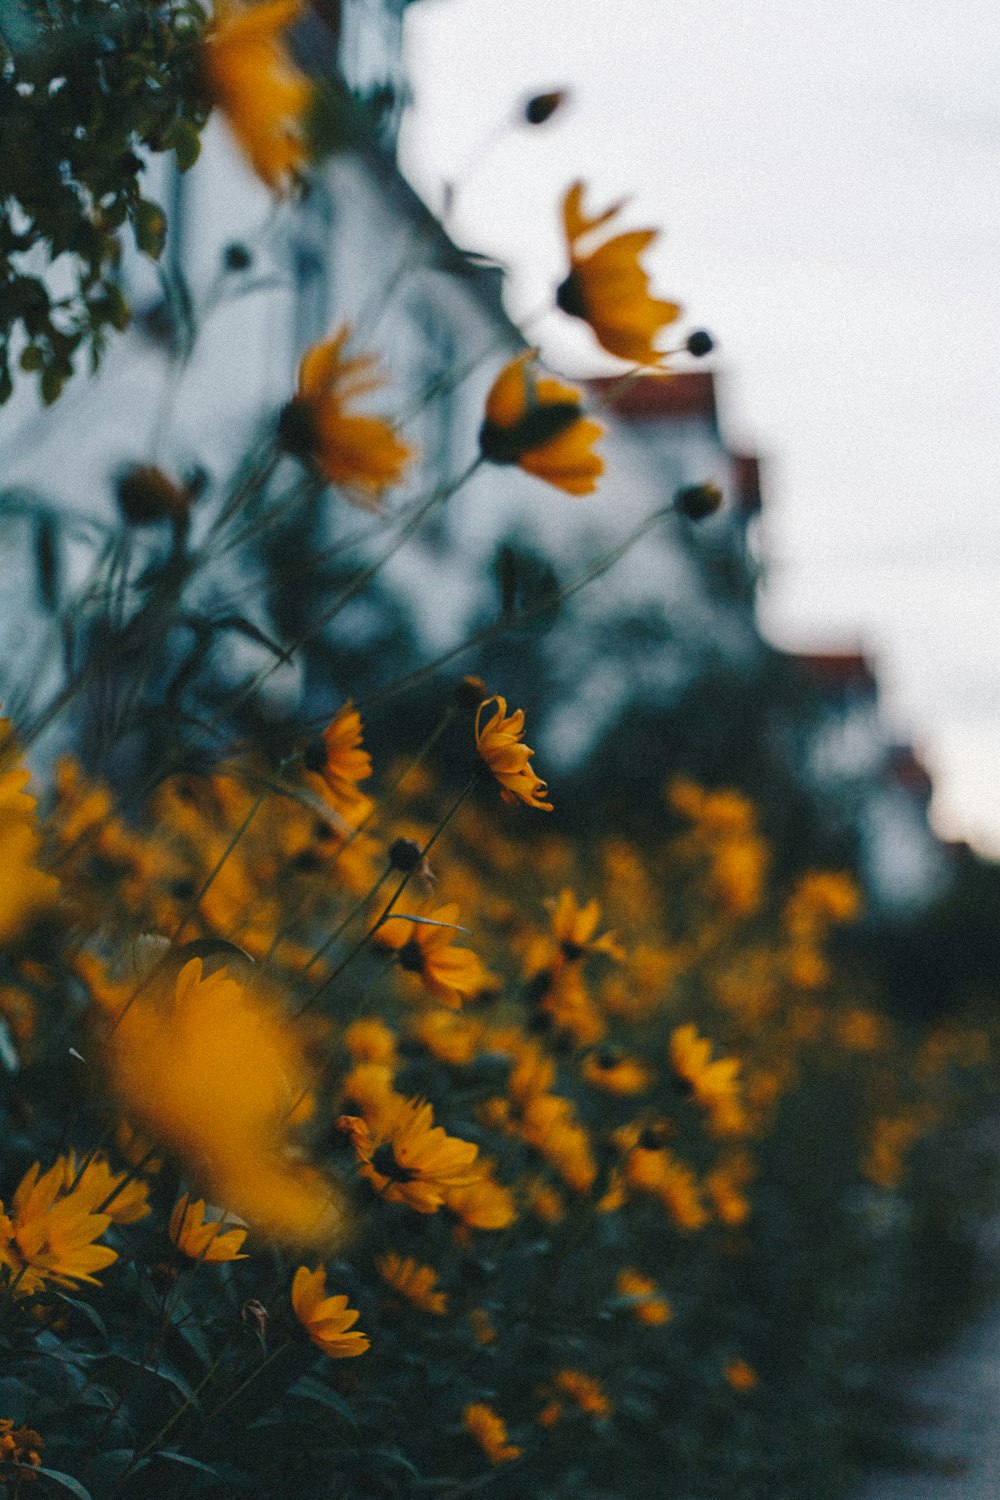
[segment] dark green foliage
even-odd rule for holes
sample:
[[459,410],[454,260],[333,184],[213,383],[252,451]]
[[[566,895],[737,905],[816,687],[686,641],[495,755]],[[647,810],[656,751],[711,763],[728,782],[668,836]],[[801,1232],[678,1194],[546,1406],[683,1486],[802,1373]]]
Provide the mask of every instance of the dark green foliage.
[[12,361],[37,376],[43,401],[54,401],[73,372],[76,353],[88,349],[92,369],[98,365],[109,329],[121,331],[129,321],[129,309],[115,278],[127,225],[142,252],[156,260],[162,252],[166,230],[164,211],[142,193],[141,178],[149,153],[174,151],[181,171],[194,163],[207,110],[198,73],[197,50],[206,15],[196,0],[166,0],[157,6],[129,0],[5,0],[0,9],[0,402],[13,390]]

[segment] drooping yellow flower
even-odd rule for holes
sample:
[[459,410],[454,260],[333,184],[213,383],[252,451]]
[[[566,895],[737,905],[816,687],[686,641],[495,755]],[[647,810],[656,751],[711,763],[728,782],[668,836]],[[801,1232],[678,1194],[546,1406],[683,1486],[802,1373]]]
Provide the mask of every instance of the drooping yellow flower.
[[700,1230],[707,1224],[709,1216],[704,1206],[696,1177],[692,1170],[679,1160],[665,1147],[647,1147],[640,1143],[629,1152],[624,1165],[624,1181],[631,1188],[657,1197],[677,1228],[686,1233]]
[[699,1036],[695,1024],[689,1023],[674,1029],[670,1043],[670,1061],[678,1080],[689,1089],[697,1104],[708,1112],[713,1132],[718,1135],[738,1134],[746,1129],[747,1121],[742,1102],[739,1078],[740,1064],[737,1058],[721,1058],[711,1062],[712,1043],[707,1039]]
[[336,813],[352,825],[360,823],[372,806],[371,800],[359,790],[359,784],[372,776],[372,762],[370,754],[363,748],[363,729],[360,714],[349,701],[339,710],[316,743],[307,750],[304,758],[306,769],[320,779],[325,797]]
[[421,1264],[412,1258],[404,1258],[390,1252],[376,1259],[376,1268],[388,1285],[423,1311],[443,1316],[447,1310],[447,1294],[437,1289],[438,1274],[432,1267]]
[[377,945],[392,950],[401,968],[419,979],[424,989],[435,999],[452,1009],[458,1009],[463,1002],[499,985],[499,981],[485,967],[474,951],[453,946],[456,935],[455,923],[460,911],[456,904],[451,903],[430,912],[430,922],[417,922],[405,917],[389,917],[375,933],[374,940]]
[[463,1409],[463,1422],[467,1432],[486,1454],[495,1466],[521,1457],[522,1449],[509,1442],[506,1425],[502,1418],[486,1403],[470,1403]]
[[518,1217],[511,1191],[494,1179],[491,1164],[481,1159],[476,1163],[476,1171],[469,1181],[448,1188],[445,1193],[445,1206],[466,1228],[493,1231],[509,1227]]
[[190,1194],[185,1193],[174,1206],[169,1223],[169,1238],[181,1252],[194,1260],[210,1263],[220,1263],[248,1257],[241,1250],[247,1234],[246,1228],[228,1227],[225,1213],[218,1219],[207,1219],[205,1200],[190,1201]]
[[478,1146],[447,1134],[444,1129],[433,1124],[433,1107],[426,1101],[391,1095],[376,1107],[367,1121],[353,1116],[341,1116],[337,1126],[349,1136],[359,1163],[358,1170],[388,1202],[404,1203],[421,1213],[432,1213],[442,1206],[451,1190],[469,1185],[477,1176]]
[[111,1081],[129,1118],[155,1141],[179,1155],[213,1201],[221,1202],[265,1235],[294,1244],[326,1244],[343,1222],[343,1195],[339,1187],[300,1163],[294,1138],[294,1108],[310,1091],[313,1079],[305,1060],[305,1037],[269,996],[229,977],[224,969],[206,976],[200,958],[189,960],[171,984],[168,969],[139,986],[108,1028],[106,1054]]
[[284,34],[302,12],[302,0],[265,0],[261,3],[244,5],[232,0],[216,0],[216,15],[201,56],[209,93],[222,112],[252,167],[270,189],[283,193],[307,159],[303,122],[313,97],[313,85],[294,63],[284,42]]
[[346,356],[345,349],[351,332],[345,324],[328,340],[315,345],[304,354],[299,370],[297,395],[283,410],[279,426],[279,440],[287,452],[312,465],[331,483],[343,489],[347,498],[367,509],[376,508],[383,494],[399,481],[416,452],[398,437],[392,425],[382,416],[347,411],[348,404],[358,397],[384,386],[375,355]]
[[674,1316],[669,1302],[661,1296],[656,1281],[629,1267],[622,1270],[616,1280],[617,1295],[632,1298],[631,1314],[638,1321],[649,1326],[662,1326]]
[[70,1288],[79,1282],[98,1285],[96,1274],[117,1260],[117,1251],[94,1242],[111,1226],[109,1214],[95,1212],[91,1192],[66,1191],[66,1158],[61,1158],[43,1175],[37,1160],[25,1175],[14,1194],[9,1217],[0,1203],[0,1267],[5,1267],[18,1297],[30,1295],[48,1284]]
[[638,259],[658,238],[657,230],[637,230],[617,235],[594,246],[592,234],[615,218],[625,205],[619,202],[593,217],[583,213],[584,183],[576,181],[567,192],[563,202],[563,219],[571,270],[557,291],[557,305],[564,311],[587,322],[600,343],[611,354],[640,365],[659,364],[663,355],[654,347],[657,334],[681,315],[681,309],[676,303],[654,299],[649,293],[649,279]]
[[605,464],[592,445],[604,434],[601,425],[584,414],[579,390],[556,379],[536,374],[532,367],[537,354],[530,349],[510,362],[498,375],[487,397],[479,441],[483,458],[497,465],[515,465],[566,493],[578,496],[593,493]]
[[[508,717],[506,700],[497,694],[480,704],[475,720],[475,738],[477,751],[500,786],[503,799],[512,804],[520,803],[538,810],[553,811],[552,804],[544,801],[548,788],[529,765],[534,752],[522,743],[524,728],[524,711],[519,709]],[[495,710],[482,722],[483,709],[487,709],[494,704]]]
[[305,1265],[298,1268],[293,1279],[291,1299],[295,1314],[311,1341],[327,1355],[334,1359],[358,1357],[370,1348],[370,1340],[364,1333],[353,1329],[360,1312],[349,1307],[347,1295],[326,1296],[326,1270],[321,1264],[311,1272]]

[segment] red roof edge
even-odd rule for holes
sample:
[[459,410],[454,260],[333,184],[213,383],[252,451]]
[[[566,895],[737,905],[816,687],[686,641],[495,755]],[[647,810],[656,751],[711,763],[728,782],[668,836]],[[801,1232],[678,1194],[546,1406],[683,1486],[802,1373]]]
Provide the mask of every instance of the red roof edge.
[[790,659],[796,668],[814,685],[824,691],[837,693],[851,690],[874,698],[877,694],[878,686],[874,670],[863,653],[857,652],[815,653],[789,653]]
[[650,375],[601,378],[588,381],[587,386],[593,396],[622,418],[634,422],[664,422],[701,419],[716,429],[718,422],[713,372],[685,371],[668,375]]

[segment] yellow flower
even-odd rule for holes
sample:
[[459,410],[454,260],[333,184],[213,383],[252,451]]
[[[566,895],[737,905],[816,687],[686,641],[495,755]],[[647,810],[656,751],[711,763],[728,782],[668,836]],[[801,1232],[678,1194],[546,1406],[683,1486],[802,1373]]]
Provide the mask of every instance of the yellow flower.
[[612,1414],[613,1406],[597,1378],[576,1370],[565,1369],[558,1372],[555,1381],[556,1388],[571,1398],[581,1410],[596,1417],[606,1417]]
[[358,790],[358,784],[372,776],[371,755],[363,749],[363,732],[360,714],[349,701],[339,710],[314,746],[310,746],[304,757],[306,769],[320,778],[326,800],[340,816],[353,825],[360,823],[372,806],[371,800]]
[[550,903],[552,936],[563,957],[568,961],[576,960],[588,953],[602,953],[619,961],[624,960],[625,954],[611,931],[595,936],[600,920],[600,906],[595,897],[581,907],[569,887],[562,889],[555,903]]
[[[534,752],[527,746],[521,743],[524,731],[524,711],[519,709],[508,717],[506,700],[497,694],[480,704],[475,720],[475,738],[477,751],[501,787],[501,795],[505,801],[514,804],[520,802],[527,806],[546,811],[552,811],[552,804],[543,800],[547,792],[546,783],[537,777],[529,763]],[[496,705],[495,710],[483,724],[482,713],[491,705]]]
[[130,1178],[126,1171],[113,1172],[105,1155],[99,1151],[92,1156],[79,1176],[75,1153],[71,1150],[64,1160],[64,1188],[67,1192],[72,1188],[83,1197],[89,1197],[95,1212],[106,1213],[114,1224],[127,1225],[137,1222],[150,1213],[148,1183],[137,1177]]
[[134,990],[107,1031],[106,1057],[112,1082],[130,1119],[153,1139],[177,1153],[203,1184],[211,1200],[223,1203],[265,1235],[296,1244],[326,1243],[343,1222],[343,1199],[338,1187],[301,1163],[295,1149],[293,1114],[297,1103],[310,1091],[313,1079],[305,1060],[305,1036],[260,989],[235,982],[224,969],[205,976],[200,958],[187,962],[171,985],[168,969]]
[[745,1153],[739,1153],[718,1164],[704,1179],[704,1186],[716,1215],[720,1222],[730,1227],[737,1227],[745,1223],[751,1212],[751,1205],[744,1191],[754,1177],[754,1164]]
[[303,122],[314,95],[310,81],[295,65],[285,45],[282,34],[300,16],[303,0],[270,0],[245,6],[230,0],[217,0],[215,21],[203,50],[203,65],[210,95],[222,110],[238,142],[257,174],[273,190],[282,192],[306,161]]
[[[6,1484],[9,1477],[13,1482],[13,1494],[17,1492],[18,1482],[35,1479],[35,1475],[24,1472],[26,1466],[39,1467],[41,1463],[41,1451],[44,1446],[44,1440],[38,1432],[26,1426],[15,1427],[13,1419],[3,1417],[0,1421],[0,1484]],[[18,1466],[12,1474],[7,1466]]]
[[654,1078],[652,1071],[638,1059],[627,1056],[616,1047],[605,1047],[588,1055],[584,1061],[582,1070],[584,1079],[590,1084],[603,1092],[622,1097],[632,1096],[644,1092],[652,1085]]
[[513,360],[499,373],[488,395],[480,435],[480,450],[487,461],[500,465],[513,465],[567,493],[578,496],[593,493],[605,465],[592,446],[604,434],[600,424],[584,415],[579,390],[553,378],[538,376],[530,367],[537,355],[530,349]]
[[443,1128],[433,1126],[433,1107],[425,1101],[391,1095],[373,1109],[370,1122],[351,1116],[341,1116],[337,1126],[349,1136],[360,1164],[358,1170],[388,1202],[404,1203],[421,1213],[432,1213],[442,1206],[450,1190],[467,1186],[478,1175],[475,1168],[478,1146],[448,1135]]
[[359,1316],[358,1310],[349,1309],[347,1295],[326,1297],[326,1270],[320,1265],[313,1271],[302,1265],[295,1273],[291,1293],[292,1305],[297,1318],[313,1343],[331,1358],[340,1359],[361,1356],[370,1348],[370,1339],[359,1330],[350,1331]]
[[32,919],[53,904],[58,892],[58,881],[35,866],[41,842],[36,825],[36,800],[23,789],[31,777],[29,771],[12,764],[15,746],[13,728],[8,720],[0,718],[0,846],[3,850],[3,860],[0,866],[0,944],[7,944],[16,939]]
[[658,230],[637,230],[612,237],[586,252],[580,251],[581,242],[592,242],[592,233],[616,217],[624,206],[621,202],[590,218],[583,211],[584,183],[576,181],[566,193],[563,203],[563,218],[571,270],[557,291],[557,304],[563,311],[587,321],[601,346],[617,357],[639,364],[658,364],[663,356],[653,345],[659,331],[679,318],[682,309],[676,304],[651,297],[648,276],[639,263],[639,256],[655,242]]
[[358,1018],[345,1029],[344,1044],[354,1063],[370,1063],[395,1068],[398,1062],[396,1033],[383,1021],[376,1017]]
[[616,1281],[616,1290],[619,1296],[633,1298],[630,1311],[636,1320],[649,1326],[662,1326],[674,1316],[669,1302],[658,1294],[657,1283],[651,1278],[645,1276],[633,1268],[625,1268],[619,1274]]
[[403,1258],[394,1253],[388,1253],[376,1259],[375,1265],[381,1276],[391,1287],[423,1311],[443,1316],[447,1310],[447,1294],[436,1289],[437,1273],[432,1267],[420,1264],[414,1258]]
[[758,1377],[756,1371],[742,1359],[736,1359],[726,1364],[723,1368],[723,1376],[732,1388],[740,1392],[747,1392],[753,1389],[758,1383]]
[[509,1443],[506,1425],[501,1417],[486,1403],[471,1403],[463,1409],[463,1422],[467,1431],[495,1465],[514,1460],[521,1456],[522,1449]]
[[498,1230],[509,1227],[517,1217],[514,1201],[509,1190],[493,1178],[490,1164],[480,1159],[476,1165],[476,1174],[467,1182],[448,1188],[445,1194],[445,1207],[459,1219],[469,1229]]
[[43,1175],[36,1160],[15,1191],[8,1217],[0,1203],[0,1267],[5,1267],[18,1297],[32,1294],[48,1284],[71,1288],[77,1281],[98,1285],[95,1273],[106,1268],[117,1259],[117,1251],[94,1243],[112,1224],[109,1214],[95,1212],[90,1192],[66,1191],[66,1159],[61,1158]]
[[670,1044],[670,1062],[680,1082],[689,1089],[697,1104],[708,1111],[713,1131],[717,1135],[738,1134],[746,1129],[747,1122],[740,1096],[739,1072],[740,1064],[737,1058],[723,1058],[711,1061],[712,1043],[699,1036],[695,1025],[690,1023],[674,1029]]
[[404,917],[390,917],[377,930],[374,937],[375,944],[393,951],[400,966],[405,972],[417,976],[428,994],[451,1009],[458,1009],[464,1001],[498,985],[497,978],[488,971],[473,951],[452,946],[456,936],[455,923],[460,910],[456,904],[447,904],[430,913],[431,922],[416,922]]
[[206,1203],[200,1199],[192,1203],[189,1194],[185,1193],[174,1207],[169,1223],[169,1238],[181,1252],[194,1260],[210,1263],[219,1263],[248,1257],[240,1251],[248,1231],[237,1227],[226,1228],[226,1214],[216,1221],[205,1218]]
[[345,324],[328,340],[315,345],[306,352],[300,364],[297,395],[283,410],[279,426],[279,439],[285,450],[313,466],[330,482],[342,488],[350,500],[369,509],[376,508],[383,494],[401,478],[415,451],[398,438],[392,425],[383,417],[347,411],[347,405],[355,398],[380,388],[385,382],[377,370],[377,358],[369,354],[347,359],[344,351],[351,331]]
[[640,1144],[628,1154],[625,1164],[625,1180],[629,1187],[656,1196],[678,1229],[684,1232],[698,1231],[706,1225],[708,1218],[694,1173],[665,1148],[647,1148]]

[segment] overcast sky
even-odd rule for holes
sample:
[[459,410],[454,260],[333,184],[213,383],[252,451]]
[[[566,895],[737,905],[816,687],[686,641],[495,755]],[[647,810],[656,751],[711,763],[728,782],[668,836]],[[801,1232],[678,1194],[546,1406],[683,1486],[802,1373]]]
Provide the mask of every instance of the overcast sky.
[[[764,455],[769,571],[759,610],[765,634],[783,646],[866,648],[877,663],[887,714],[926,758],[937,788],[932,812],[939,830],[1000,854],[1000,5],[993,0],[652,0],[423,0],[407,12],[408,57],[415,102],[404,131],[403,164],[432,206],[441,207],[441,188],[523,94],[565,83],[574,89],[574,106],[542,129],[513,131],[496,141],[459,188],[452,224],[456,239],[500,256],[512,269],[508,304],[516,316],[538,308],[564,271],[556,207],[569,180],[585,177],[597,208],[628,193],[630,227],[663,226],[665,234],[648,258],[660,294],[675,298],[718,336],[723,416],[728,436]],[[587,339],[565,340],[556,315],[532,329],[573,373],[589,373]]]

